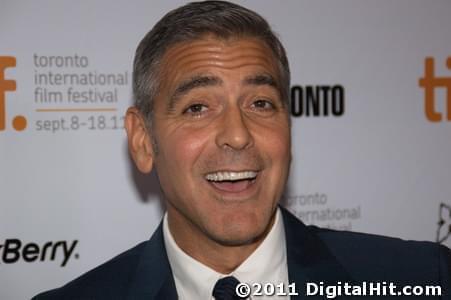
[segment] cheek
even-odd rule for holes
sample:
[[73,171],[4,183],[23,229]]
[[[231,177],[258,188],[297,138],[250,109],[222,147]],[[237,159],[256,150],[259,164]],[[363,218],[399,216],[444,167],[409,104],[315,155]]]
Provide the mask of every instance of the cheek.
[[[165,179],[172,181],[176,180],[186,182],[184,183],[190,182],[191,176],[195,170],[196,163],[202,155],[203,150],[207,144],[208,136],[201,130],[196,131],[180,129],[181,128],[168,134],[159,136],[158,140],[159,152],[158,156],[156,158],[156,165],[160,176],[164,174]],[[161,169],[157,167],[161,165]],[[168,183],[172,185],[171,182]]]
[[285,186],[288,175],[291,158],[291,140],[289,127],[283,127],[276,130],[267,130],[265,135],[260,137],[260,149],[266,156],[269,166],[269,171],[267,175],[268,184],[265,185],[265,189],[271,194],[274,194],[279,197]]
[[284,126],[282,123],[278,126],[272,127],[267,127],[259,137],[260,143],[260,147],[269,157],[270,161],[274,164],[282,164],[286,162],[289,163],[291,155],[291,139],[289,126]]
[[155,160],[155,164],[161,188],[166,200],[170,202],[174,206],[185,211],[190,210],[190,207],[196,198],[196,192],[199,185],[194,166],[201,152],[202,144],[199,139],[187,134],[183,135],[173,134],[173,135],[162,137],[161,142],[159,140],[159,145],[160,151]]

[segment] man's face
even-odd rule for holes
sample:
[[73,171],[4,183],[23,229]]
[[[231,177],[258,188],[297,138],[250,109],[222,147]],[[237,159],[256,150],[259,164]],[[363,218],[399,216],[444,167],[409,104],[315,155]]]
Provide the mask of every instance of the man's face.
[[216,242],[222,245],[244,245],[261,237],[271,222],[278,201],[282,194],[287,179],[291,157],[290,146],[290,129],[288,112],[279,91],[280,84],[277,63],[270,49],[257,39],[236,39],[226,41],[209,37],[204,39],[178,44],[168,49],[162,59],[160,91],[155,101],[151,133],[158,149],[158,154],[154,155],[154,162],[166,202],[171,230],[185,231]]

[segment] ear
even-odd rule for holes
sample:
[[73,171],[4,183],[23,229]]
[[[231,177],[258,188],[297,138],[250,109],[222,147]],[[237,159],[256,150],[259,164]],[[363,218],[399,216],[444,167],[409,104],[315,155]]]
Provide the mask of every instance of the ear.
[[147,129],[146,123],[144,118],[136,107],[129,107],[126,113],[124,125],[127,133],[128,141],[128,145],[130,153],[137,167],[140,171],[144,173],[148,173],[152,170],[154,154],[151,141],[151,137]]

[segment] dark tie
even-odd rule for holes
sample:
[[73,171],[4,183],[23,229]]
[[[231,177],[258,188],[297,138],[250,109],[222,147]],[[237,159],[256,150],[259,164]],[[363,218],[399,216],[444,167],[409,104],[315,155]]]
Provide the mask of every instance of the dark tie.
[[213,296],[214,296],[216,300],[226,300],[247,299],[238,296],[235,291],[236,287],[240,282],[234,277],[233,276],[229,276],[221,279],[217,281],[214,287],[213,292]]

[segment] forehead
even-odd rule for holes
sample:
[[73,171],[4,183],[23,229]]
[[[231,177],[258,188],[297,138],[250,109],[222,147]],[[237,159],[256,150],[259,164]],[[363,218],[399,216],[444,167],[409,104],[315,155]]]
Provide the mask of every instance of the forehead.
[[165,53],[161,61],[160,72],[161,79],[160,84],[160,88],[171,88],[179,82],[187,78],[198,75],[207,74],[214,75],[229,74],[235,76],[249,76],[251,72],[268,74],[279,80],[277,62],[271,50],[261,40],[254,38],[235,38],[226,40],[214,37],[207,37],[202,39],[187,42],[179,43],[169,48]]

